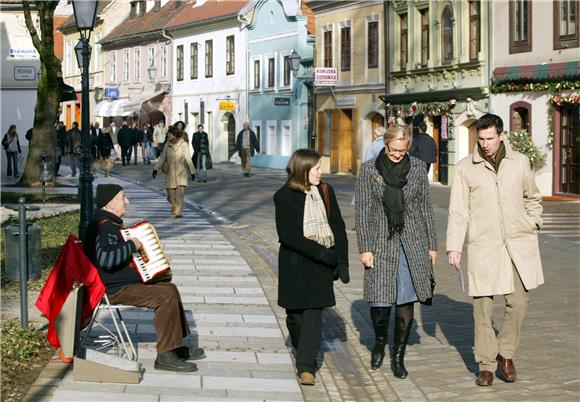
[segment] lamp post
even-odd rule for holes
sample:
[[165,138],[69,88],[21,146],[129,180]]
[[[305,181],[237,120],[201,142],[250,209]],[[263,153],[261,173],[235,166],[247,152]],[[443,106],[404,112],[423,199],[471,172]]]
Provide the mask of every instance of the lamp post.
[[302,59],[300,55],[294,50],[293,50],[287,61],[289,69],[294,73],[296,79],[306,86],[308,90],[307,110],[308,122],[308,129],[307,127],[308,137],[307,139],[309,148],[314,149],[315,147],[314,118],[313,118],[314,104],[313,106],[314,90],[314,78],[311,74],[307,75],[298,76],[298,71],[299,71]]
[[82,89],[81,142],[82,149],[81,158],[81,170],[79,182],[80,204],[81,208],[80,213],[79,236],[82,241],[85,240],[88,228],[93,215],[93,206],[92,187],[93,177],[90,169],[91,159],[89,134],[89,75],[91,48],[89,44],[90,36],[95,24],[98,0],[75,0],[72,2],[76,23],[76,27],[80,34],[80,39],[78,43],[75,47],[78,65],[82,72],[82,80],[81,85]]

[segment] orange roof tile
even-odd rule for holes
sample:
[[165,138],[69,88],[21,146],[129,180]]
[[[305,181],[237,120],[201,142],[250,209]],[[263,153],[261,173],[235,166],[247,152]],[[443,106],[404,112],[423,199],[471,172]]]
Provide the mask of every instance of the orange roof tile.
[[237,14],[249,1],[229,0],[207,0],[203,5],[195,7],[195,2],[190,4],[182,10],[180,14],[173,19],[165,28],[172,28],[195,23],[215,18]]

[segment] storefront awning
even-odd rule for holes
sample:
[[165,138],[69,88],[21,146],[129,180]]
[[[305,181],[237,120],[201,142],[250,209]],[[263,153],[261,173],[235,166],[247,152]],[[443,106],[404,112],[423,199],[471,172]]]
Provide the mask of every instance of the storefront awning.
[[547,80],[551,80],[561,78],[575,78],[580,77],[580,61],[573,61],[562,63],[546,63],[534,65],[529,65],[502,67],[494,68],[493,75],[494,84],[500,84],[511,81],[522,80],[536,80],[540,81]]
[[459,89],[435,91],[423,92],[417,92],[386,94],[378,97],[386,104],[410,104],[414,102],[446,102],[453,98],[457,101],[463,101],[468,98],[475,99],[475,100],[484,98],[487,96],[483,89],[484,88],[466,88],[464,89]]
[[136,96],[129,100],[124,106],[124,111],[128,113],[135,113],[139,114],[143,105],[143,103],[151,101],[155,101],[163,96],[169,92],[165,90],[152,93],[147,93]]
[[128,102],[128,99],[118,99],[114,100],[104,100],[98,103],[95,107],[94,111],[94,115],[101,117],[107,117],[124,116],[128,114],[123,109],[124,105]]

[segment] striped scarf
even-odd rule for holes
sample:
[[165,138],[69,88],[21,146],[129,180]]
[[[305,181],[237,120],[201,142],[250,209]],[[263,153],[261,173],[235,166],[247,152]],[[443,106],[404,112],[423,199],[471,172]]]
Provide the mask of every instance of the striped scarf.
[[304,210],[303,232],[305,237],[327,248],[333,247],[335,243],[333,233],[329,225],[323,200],[316,186],[311,186],[310,191],[306,191],[306,198]]

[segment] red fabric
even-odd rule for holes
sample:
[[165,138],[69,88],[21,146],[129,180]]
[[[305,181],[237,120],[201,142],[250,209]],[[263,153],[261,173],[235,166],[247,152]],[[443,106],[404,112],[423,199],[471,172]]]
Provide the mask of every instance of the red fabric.
[[48,341],[55,349],[61,346],[56,332],[55,321],[68,295],[71,291],[75,282],[83,284],[85,288],[85,296],[83,300],[82,312],[81,316],[83,322],[90,316],[102,298],[105,292],[105,287],[101,280],[98,271],[83,252],[82,243],[77,237],[71,234],[64,245],[52,270],[35,304],[36,306],[49,320],[48,335]]

